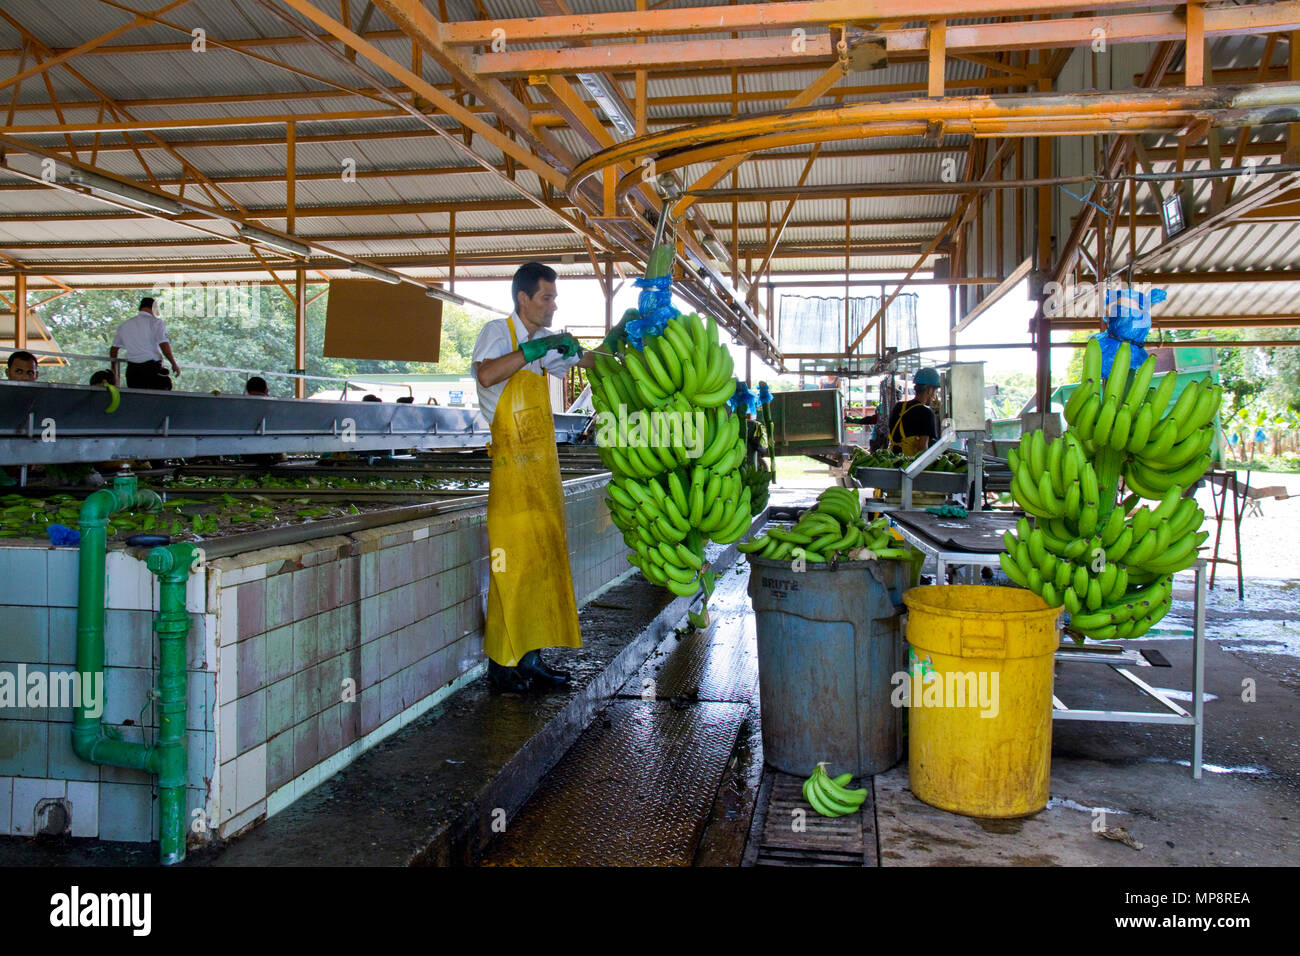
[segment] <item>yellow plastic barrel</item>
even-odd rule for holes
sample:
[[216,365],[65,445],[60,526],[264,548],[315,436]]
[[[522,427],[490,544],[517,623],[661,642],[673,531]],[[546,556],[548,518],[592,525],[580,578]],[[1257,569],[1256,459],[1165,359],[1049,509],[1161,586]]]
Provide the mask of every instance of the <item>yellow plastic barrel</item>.
[[908,681],[900,681],[899,696],[909,709],[909,766],[911,791],[921,800],[938,808],[970,816],[996,818],[1023,816],[1044,808],[1049,797],[1054,653],[1059,643],[1059,608],[1049,608],[1041,598],[1026,589],[991,586],[934,586],[911,589],[903,596],[909,611],[906,632],[909,649]]

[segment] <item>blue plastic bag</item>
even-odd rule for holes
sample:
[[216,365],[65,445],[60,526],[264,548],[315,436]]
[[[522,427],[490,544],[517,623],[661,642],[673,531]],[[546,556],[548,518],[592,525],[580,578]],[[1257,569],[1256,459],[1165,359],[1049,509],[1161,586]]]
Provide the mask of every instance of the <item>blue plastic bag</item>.
[[1111,287],[1106,290],[1107,328],[1105,332],[1097,333],[1092,337],[1099,339],[1102,353],[1102,375],[1109,378],[1115,354],[1122,342],[1127,341],[1131,344],[1130,369],[1138,368],[1146,359],[1147,353],[1143,345],[1151,330],[1150,308],[1168,298],[1165,289],[1153,289],[1149,293],[1130,287],[1116,289]]
[[643,348],[643,338],[648,335],[661,335],[666,327],[668,320],[678,316],[679,312],[671,303],[672,280],[670,275],[656,279],[636,279],[634,285],[642,289],[638,303],[639,318],[629,320],[626,327],[627,340],[637,349]]
[[758,397],[750,391],[745,382],[737,380],[735,392],[727,402],[729,409],[735,413],[742,414],[757,414]]
[[80,541],[80,535],[78,531],[61,524],[54,523],[47,526],[47,533],[52,544],[56,546],[71,546],[78,545]]
[[766,405],[771,402],[773,397],[767,382],[760,382],[758,393],[758,406]]

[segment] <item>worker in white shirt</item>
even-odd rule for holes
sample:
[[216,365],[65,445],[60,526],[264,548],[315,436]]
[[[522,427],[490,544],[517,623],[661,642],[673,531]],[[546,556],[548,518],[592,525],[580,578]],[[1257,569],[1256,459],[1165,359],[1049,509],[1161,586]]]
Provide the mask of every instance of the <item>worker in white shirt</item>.
[[539,653],[545,647],[581,647],[581,640],[567,544],[565,508],[546,373],[562,377],[574,365],[592,369],[594,360],[568,332],[555,334],[547,325],[556,312],[556,272],[541,263],[531,262],[520,267],[511,282],[515,311],[508,319],[489,321],[479,333],[472,357],[480,410],[491,426],[491,471],[487,516],[491,571],[484,643],[492,686],[501,690],[558,689],[569,684],[570,674],[548,666]]
[[127,388],[139,389],[172,390],[172,381],[161,361],[165,357],[176,375],[181,371],[173,356],[166,327],[157,314],[157,302],[152,296],[141,299],[139,313],[119,327],[113,341],[109,356],[113,361],[113,372],[117,373],[119,350],[125,350]]

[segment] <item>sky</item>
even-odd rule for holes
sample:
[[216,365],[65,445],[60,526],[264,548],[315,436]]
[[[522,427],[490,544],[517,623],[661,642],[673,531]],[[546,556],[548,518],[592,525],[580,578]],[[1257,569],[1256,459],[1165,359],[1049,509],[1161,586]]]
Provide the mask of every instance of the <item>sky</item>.
[[[1028,299],[1028,282],[1023,281],[998,303],[989,309],[958,336],[958,344],[1029,343],[1028,323],[1035,307]],[[604,298],[597,280],[562,277],[557,284],[557,313],[554,328],[570,329],[579,334],[596,334],[604,329]],[[945,346],[945,351],[930,353],[936,362],[947,360],[949,294],[946,286],[909,286],[905,291],[918,293],[918,337],[920,346]],[[1029,349],[965,350],[958,351],[958,361],[984,361],[986,380],[1019,371],[1032,374],[1034,370],[1033,352]],[[510,284],[508,281],[464,283],[457,291],[481,302],[505,308],[510,302]],[[629,281],[616,293],[613,315],[616,322],[625,309],[636,306],[638,291]],[[794,288],[778,290],[778,302],[781,294],[833,295],[835,291],[821,287],[804,289]],[[733,355],[738,372],[744,369],[744,349],[733,345]],[[753,369],[754,378],[772,374],[767,367],[755,361]],[[1054,349],[1053,362],[1063,363],[1069,353]],[[690,309],[684,302],[677,301],[678,308]],[[805,278],[781,276],[783,280]]]

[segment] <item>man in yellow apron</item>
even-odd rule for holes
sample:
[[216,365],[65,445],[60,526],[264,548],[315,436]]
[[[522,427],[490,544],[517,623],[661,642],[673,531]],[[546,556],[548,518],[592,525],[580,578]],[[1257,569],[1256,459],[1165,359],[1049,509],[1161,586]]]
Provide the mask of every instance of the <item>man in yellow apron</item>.
[[889,434],[891,451],[911,456],[915,456],[928,448],[931,442],[939,439],[937,416],[930,406],[938,391],[941,382],[938,373],[934,368],[926,368],[918,371],[914,378],[915,398],[895,405],[889,417]]
[[574,588],[569,561],[564,502],[546,374],[562,376],[576,363],[590,369],[595,363],[568,333],[554,334],[547,326],[556,311],[555,271],[534,261],[519,268],[511,284],[516,311],[509,319],[487,322],[476,341],[471,368],[477,382],[480,410],[491,425],[491,473],[487,512],[490,578],[485,629],[485,652],[489,659],[489,676],[494,688],[511,691],[563,688],[570,680],[568,673],[548,667],[539,654],[541,647],[581,647]]

